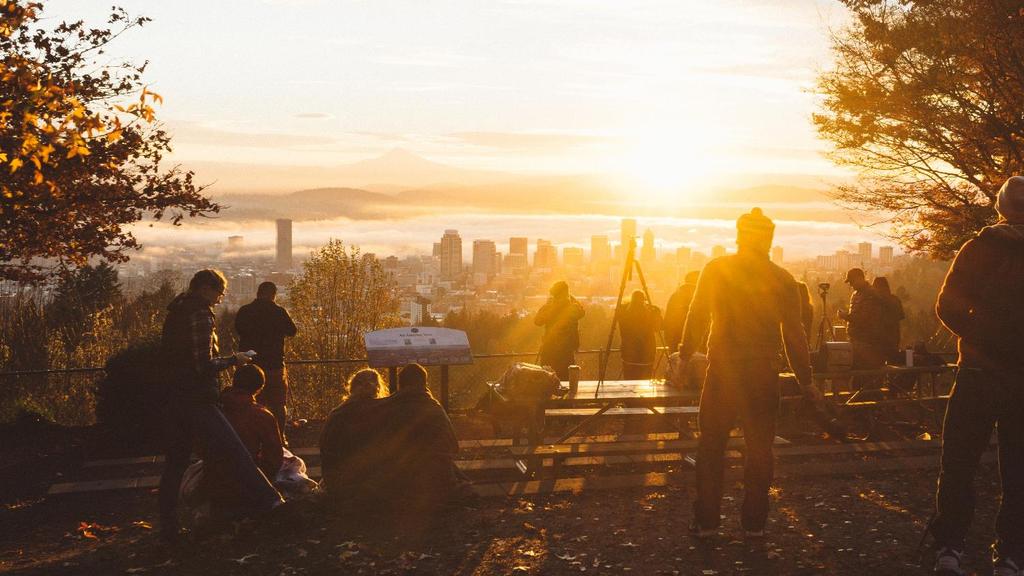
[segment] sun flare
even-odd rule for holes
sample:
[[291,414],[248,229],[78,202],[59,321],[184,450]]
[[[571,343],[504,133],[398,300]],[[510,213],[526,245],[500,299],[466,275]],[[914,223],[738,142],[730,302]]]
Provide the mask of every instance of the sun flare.
[[633,200],[643,203],[661,202],[689,197],[693,195],[695,187],[701,184],[710,173],[709,156],[698,142],[685,136],[679,131],[661,130],[647,132],[627,140],[621,163],[621,174],[633,185],[639,187],[633,195]]

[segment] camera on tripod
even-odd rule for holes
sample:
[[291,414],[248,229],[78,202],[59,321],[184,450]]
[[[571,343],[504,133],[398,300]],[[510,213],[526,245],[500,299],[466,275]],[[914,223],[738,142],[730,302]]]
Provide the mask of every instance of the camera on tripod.
[[830,284],[826,282],[818,283],[818,289],[821,296],[827,295],[830,289]]

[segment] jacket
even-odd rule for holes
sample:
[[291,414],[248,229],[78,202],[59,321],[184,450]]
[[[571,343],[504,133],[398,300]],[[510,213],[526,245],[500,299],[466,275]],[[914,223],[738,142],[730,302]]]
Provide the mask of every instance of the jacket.
[[163,326],[161,338],[162,362],[172,394],[182,399],[203,402],[214,403],[218,401],[220,385],[219,372],[235,364],[234,356],[218,357],[219,349],[215,318],[211,305],[197,295],[184,293],[177,296],[168,306],[168,313]]
[[252,350],[258,353],[254,362],[266,371],[283,368],[284,346],[285,337],[296,336],[297,328],[286,310],[271,300],[257,299],[239,308],[235,320],[235,329],[239,336],[239,349],[243,351]]
[[275,417],[269,410],[256,402],[254,396],[242,390],[232,387],[223,391],[220,397],[222,411],[257,465],[272,483],[283,462],[283,444]]
[[947,274],[936,303],[936,312],[942,323],[958,337],[959,365],[963,367],[990,369],[1020,369],[1024,349],[1024,230],[1024,225],[1012,224],[998,224],[982,229],[976,237],[966,242],[958,252]]
[[585,316],[585,310],[575,298],[571,296],[563,299],[551,299],[541,307],[534,320],[535,325],[545,327],[542,343],[542,351],[564,350],[576,351],[579,345],[578,321]]

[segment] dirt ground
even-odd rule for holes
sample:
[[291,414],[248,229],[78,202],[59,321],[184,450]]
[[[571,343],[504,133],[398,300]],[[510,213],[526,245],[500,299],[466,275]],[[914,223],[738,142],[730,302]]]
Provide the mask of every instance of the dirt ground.
[[[743,487],[736,483],[726,492],[722,536],[703,543],[686,535],[693,495],[692,475],[681,474],[679,486],[484,500],[478,509],[444,509],[428,518],[367,513],[332,516],[314,501],[300,507],[298,518],[287,525],[259,525],[251,521],[225,525],[174,548],[162,544],[155,534],[155,492],[127,491],[46,497],[45,489],[66,468],[81,462],[90,431],[22,423],[21,428],[0,430],[7,439],[21,438],[17,452],[3,448],[0,523],[0,573],[44,575],[141,574],[222,574],[287,576],[293,574],[448,574],[471,575],[513,574],[798,575],[889,575],[924,574],[915,551],[931,511],[935,470],[914,470],[857,476],[787,478],[777,481],[766,539],[745,543],[737,522]],[[980,575],[989,575],[987,556],[999,491],[995,466],[985,466],[978,477],[978,511],[968,544],[969,564]]]

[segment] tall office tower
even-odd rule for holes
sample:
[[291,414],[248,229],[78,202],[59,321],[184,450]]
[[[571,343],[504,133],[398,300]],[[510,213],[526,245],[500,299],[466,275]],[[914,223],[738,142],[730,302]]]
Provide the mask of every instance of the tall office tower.
[[291,269],[293,265],[292,250],[292,219],[276,219],[277,234],[276,241],[276,269],[281,272],[286,271]]
[[549,240],[538,239],[534,257],[534,268],[553,269],[557,264],[557,248],[551,244]]
[[771,251],[771,261],[777,265],[782,265],[783,263],[784,252],[782,246],[774,246]]
[[528,238],[524,237],[511,237],[509,240],[509,254],[520,254],[524,256],[528,256]]
[[584,258],[584,249],[580,247],[563,247],[563,266],[567,269],[574,269],[578,270],[583,268],[585,259]]
[[622,257],[624,258],[628,250],[630,241],[636,238],[637,224],[636,219],[621,219],[621,236],[620,243]]
[[441,254],[441,243],[439,242],[434,242],[432,248],[432,256],[436,258],[440,258]]
[[490,240],[473,240],[473,252],[472,269],[474,276],[478,274],[483,274],[488,279],[494,276],[496,272],[495,267],[495,260],[496,250],[495,243]]
[[528,268],[528,239],[524,237],[511,237],[509,240],[509,252],[507,260],[508,268],[509,272],[516,275],[521,275],[525,274]]
[[688,270],[690,268],[692,251],[689,247],[681,246],[676,249],[676,265],[684,270]]
[[639,259],[644,263],[653,263],[656,259],[656,253],[654,233],[648,228],[644,233],[643,238],[643,242],[639,256]]
[[442,280],[455,280],[462,274],[462,240],[457,230],[451,229],[446,230],[440,241],[440,274]]
[[599,271],[607,268],[611,259],[611,247],[607,235],[596,235],[591,237],[591,254],[590,258],[592,271]]
[[892,264],[894,260],[894,250],[893,246],[883,246],[879,248],[879,255],[880,265],[887,266]]
[[858,244],[858,265],[865,268],[871,264],[872,256],[872,244],[869,242],[862,242]]
[[711,256],[712,259],[723,257],[728,253],[725,247],[721,245],[716,245],[712,247]]
[[503,254],[496,251],[494,255],[493,262],[493,270],[495,275],[502,274],[503,270]]

